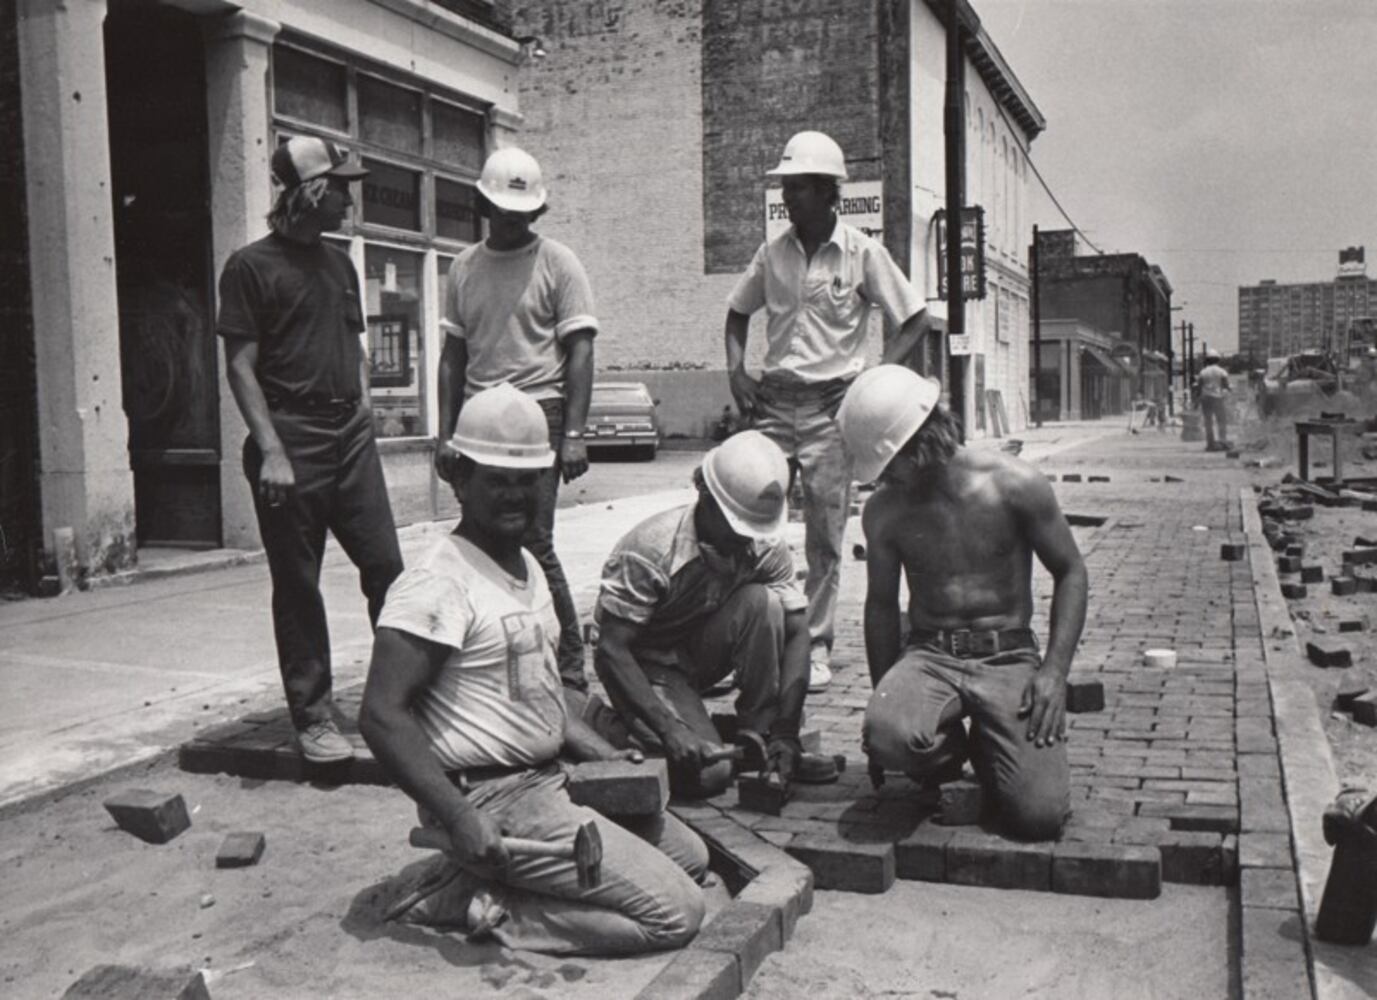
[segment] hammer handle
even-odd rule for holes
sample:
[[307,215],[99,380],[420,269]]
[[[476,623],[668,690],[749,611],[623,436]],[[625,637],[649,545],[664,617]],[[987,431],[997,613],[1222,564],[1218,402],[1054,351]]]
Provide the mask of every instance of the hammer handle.
[[[521,838],[509,838],[503,837],[502,842],[508,853],[525,856],[540,856],[562,858],[574,858],[573,843],[564,844]],[[431,827],[416,827],[411,830],[409,840],[414,847],[445,851],[451,850],[452,845],[450,839],[444,831]]]

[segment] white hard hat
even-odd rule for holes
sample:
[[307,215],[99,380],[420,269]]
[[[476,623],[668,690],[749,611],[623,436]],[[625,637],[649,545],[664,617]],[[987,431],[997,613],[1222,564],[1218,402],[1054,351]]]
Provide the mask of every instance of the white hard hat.
[[1221,356],[1217,350],[1213,348],[1207,348],[1204,352],[1204,356],[1206,360],[1220,360]]
[[941,397],[940,384],[900,365],[884,364],[865,371],[849,386],[838,412],[837,419],[846,449],[852,459],[855,478],[862,483],[875,481],[898,451],[923,425]]
[[816,131],[802,131],[791,137],[785,147],[779,163],[767,176],[781,176],[805,174],[825,175],[841,179],[847,178],[844,154],[840,146],[826,134]]
[[736,533],[753,538],[771,538],[778,535],[785,520],[786,496],[789,474],[787,459],[778,446],[758,431],[748,430],[734,435],[710,451],[702,463],[703,480],[730,526]]
[[519,212],[534,212],[546,204],[547,196],[540,166],[532,155],[516,147],[507,147],[492,153],[485,162],[477,186],[479,190],[491,203],[504,210]]
[[450,444],[459,453],[482,465],[521,469],[550,467],[556,458],[549,442],[547,423],[541,407],[531,397],[506,382],[477,393],[463,405]]

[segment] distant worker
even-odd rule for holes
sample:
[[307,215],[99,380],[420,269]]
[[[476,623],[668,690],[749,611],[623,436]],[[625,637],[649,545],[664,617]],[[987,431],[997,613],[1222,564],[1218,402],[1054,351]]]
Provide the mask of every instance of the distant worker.
[[438,366],[440,434],[436,444],[436,468],[447,481],[453,473],[456,457],[445,445],[467,400],[484,389],[507,382],[531,396],[545,413],[557,462],[543,480],[538,510],[524,543],[545,569],[560,622],[559,667],[565,685],[580,692],[587,689],[580,624],[566,575],[554,547],[554,518],[560,481],[571,482],[588,471],[588,458],[584,439],[594,371],[594,338],[598,330],[591,287],[582,264],[570,249],[530,228],[547,210],[548,194],[538,162],[524,150],[509,146],[488,156],[477,184],[478,211],[489,220],[488,237],[459,253],[450,268],[441,325],[446,334]]
[[779,448],[756,430],[737,433],[710,451],[696,472],[697,502],[651,516],[619,540],[605,564],[596,613],[600,633],[594,662],[619,718],[617,730],[589,720],[616,744],[629,737],[642,748],[667,754],[673,794],[693,798],[715,795],[729,786],[733,761],[720,758],[721,740],[701,698],[727,676],[735,680],[738,727],[762,738],[769,766],[785,780],[829,780],[830,758],[802,754],[800,730],[809,670],[806,599],[797,587],[789,547],[780,535],[786,515],[787,462]]
[[1227,450],[1230,446],[1228,438],[1228,404],[1227,395],[1231,390],[1228,372],[1220,365],[1221,355],[1212,348],[1207,348],[1204,353],[1206,364],[1197,377],[1207,452]]
[[[848,177],[843,151],[828,135],[806,130],[788,140],[779,163],[767,176],[780,177],[791,227],[759,248],[729,298],[724,338],[730,387],[738,408],[798,466],[803,491],[810,656],[810,690],[822,690],[831,680],[831,655],[845,528],[849,513],[852,472],[834,419],[841,399],[865,363],[865,345],[872,308],[879,305],[900,332],[885,352],[885,361],[902,361],[917,347],[920,366],[925,366],[927,317],[924,292],[911,283],[880,243],[837,218],[841,181]],[[766,349],[762,380],[747,375],[745,360],[750,315],[766,309]]]
[[[1055,839],[1069,812],[1069,766],[1065,740],[1065,683],[1086,615],[1088,579],[1084,561],[1044,474],[1019,459],[995,450],[963,448],[955,420],[939,403],[940,386],[901,366],[883,365],[861,374],[848,392],[838,416],[860,478],[882,482],[863,510],[868,580],[864,611],[866,651],[874,690],[866,710],[862,739],[874,768],[898,771],[921,783],[938,784],[960,777],[965,760],[972,761],[995,824],[1012,837],[1035,840]],[[1046,655],[1030,626],[1034,606],[1031,578],[1033,555],[1050,571],[1054,583]],[[900,576],[909,586],[907,649],[901,646]],[[971,717],[969,735],[961,720]]]
[[375,438],[369,391],[368,359],[359,341],[366,328],[357,274],[347,254],[320,237],[339,228],[352,201],[349,184],[368,173],[329,142],[299,135],[276,147],[270,167],[280,190],[268,218],[270,234],[231,254],[220,277],[217,333],[224,340],[228,382],[250,433],[243,448],[243,468],[253,490],[256,517],[272,580],[272,615],[280,671],[299,748],[309,762],[326,763],[351,759],[354,750],[334,721],[330,641],[319,579],[328,528],[358,568],[370,619],[375,623],[390,585],[402,569],[402,559]]
[[[379,625],[360,716],[360,729],[382,765],[419,807],[421,822],[442,834],[447,856],[408,898],[407,922],[456,927],[474,937],[493,936],[505,947],[550,953],[620,955],[679,947],[693,938],[704,915],[704,902],[696,881],[707,873],[707,848],[693,831],[669,813],[615,823],[570,800],[559,751],[578,759],[637,759],[639,754],[615,750],[568,711],[556,661],[557,622],[545,573],[521,543],[538,508],[543,474],[554,462],[545,415],[535,401],[509,385],[499,385],[470,398],[455,427],[453,488],[463,510],[457,529],[437,541],[391,588]],[[604,845],[600,886],[582,886],[576,860],[528,856],[509,852],[505,837],[567,844],[591,820]]]

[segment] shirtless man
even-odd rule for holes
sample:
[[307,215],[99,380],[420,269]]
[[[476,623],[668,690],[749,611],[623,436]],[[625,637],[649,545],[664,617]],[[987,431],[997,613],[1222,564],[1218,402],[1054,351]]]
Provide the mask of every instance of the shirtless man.
[[[864,724],[864,742],[874,766],[901,771],[920,783],[953,779],[969,756],[1000,831],[1021,839],[1054,839],[1069,813],[1069,770],[1065,745],[1065,680],[1084,624],[1088,586],[1085,565],[1052,490],[1041,473],[1008,454],[962,447],[957,421],[938,403],[939,386],[904,367],[884,364],[857,377],[837,417],[859,481],[882,481],[863,511],[869,577],[863,624],[873,689]],[[1030,626],[1033,609],[1031,574],[1034,553],[1055,579],[1048,647],[1043,656]],[[902,645],[899,596],[901,570],[910,591],[908,647]],[[961,720],[971,717],[969,736]]]

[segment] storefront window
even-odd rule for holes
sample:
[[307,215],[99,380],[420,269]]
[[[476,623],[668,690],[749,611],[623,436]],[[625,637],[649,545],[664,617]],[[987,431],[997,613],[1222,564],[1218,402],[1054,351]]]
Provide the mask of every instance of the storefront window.
[[370,173],[363,181],[363,222],[419,232],[421,228],[420,191],[421,174],[389,163],[365,158],[363,163]]
[[376,432],[379,437],[417,436],[426,433],[421,389],[426,365],[421,326],[421,253],[369,244],[365,249],[365,294],[367,309],[368,347],[371,364],[370,389]]
[[435,229],[437,236],[467,243],[478,242],[482,237],[481,220],[477,210],[476,191],[473,186],[437,177],[435,181]]
[[360,131],[360,137],[364,140],[402,152],[418,154],[422,151],[421,117],[421,94],[417,91],[395,86],[368,75],[360,74],[357,82]]
[[275,46],[273,50],[273,86],[274,106],[276,114],[319,125],[338,132],[347,132],[347,84],[346,69],[343,65],[315,57],[289,47]]
[[475,112],[439,101],[432,101],[432,125],[434,148],[434,158],[442,162],[469,169],[475,172],[481,171],[486,151],[486,124],[483,116]]

